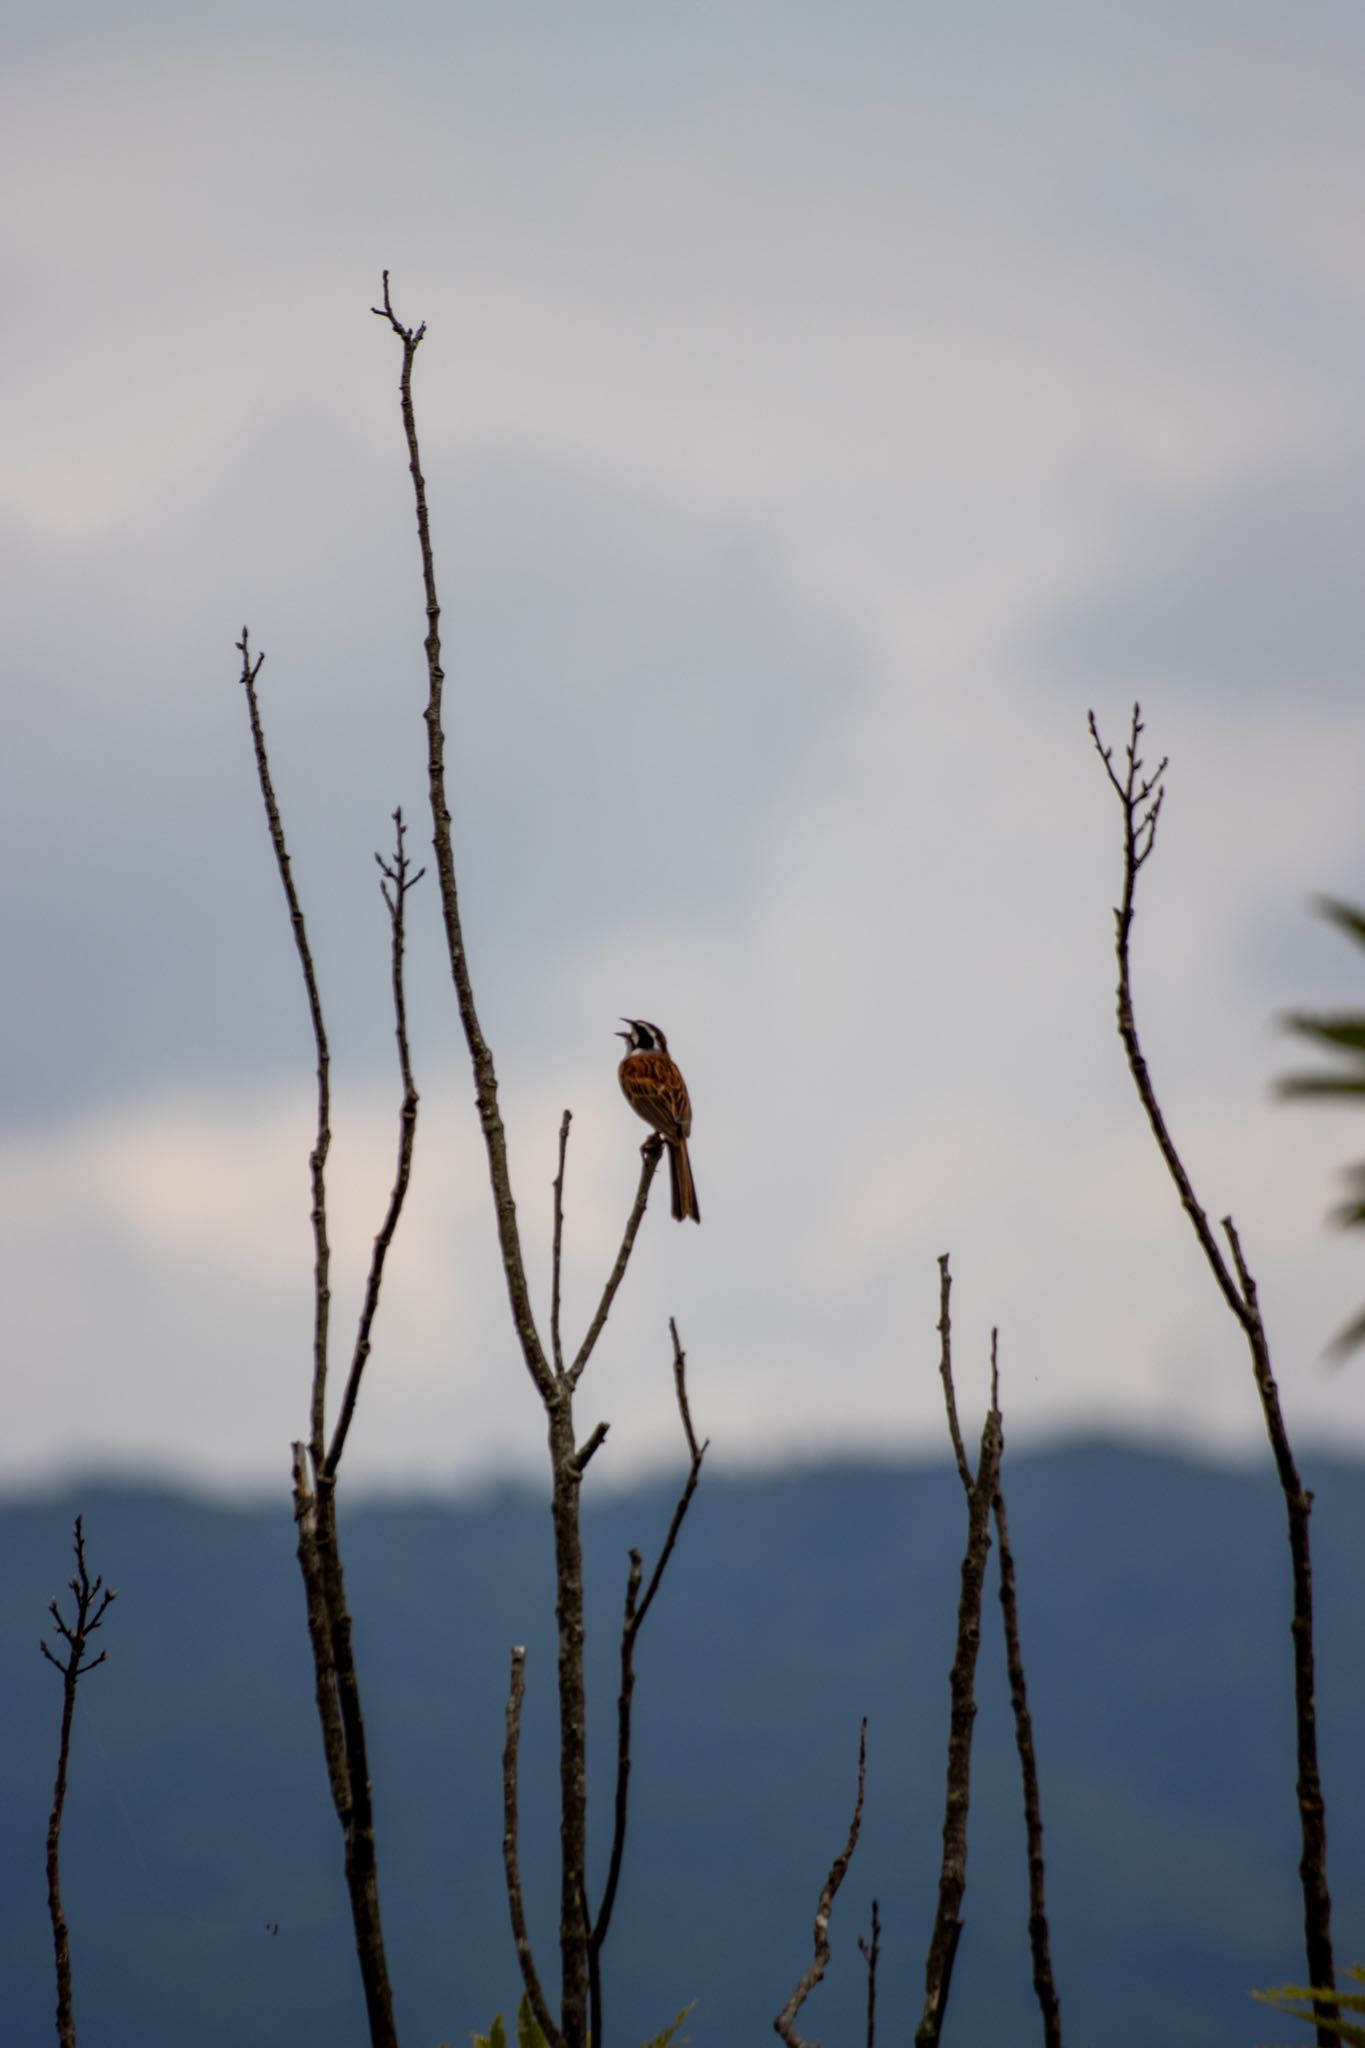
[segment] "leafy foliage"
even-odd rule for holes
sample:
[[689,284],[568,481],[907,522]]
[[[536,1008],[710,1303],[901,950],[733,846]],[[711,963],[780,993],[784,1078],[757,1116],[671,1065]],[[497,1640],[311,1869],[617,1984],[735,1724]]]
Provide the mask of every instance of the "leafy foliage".
[[[1256,1998],[1282,2012],[1311,2026],[1321,2025],[1334,2038],[1354,2048],[1365,2048],[1365,2024],[1346,2018],[1347,2013],[1365,2017],[1365,1993],[1342,1990],[1314,1989],[1310,1987],[1284,1986],[1273,1990],[1253,1993]],[[1355,1967],[1347,1970],[1346,1976],[1365,1987],[1365,1968]],[[1315,2003],[1328,2009],[1327,2014],[1320,2020],[1314,2010]]]
[[[517,2013],[517,2048],[547,2048],[545,2037],[534,2015],[527,1997],[523,1995]],[[494,2019],[488,2035],[472,2035],[472,2048],[508,2048],[506,2024],[501,2015]],[[680,2011],[671,2024],[642,2048],[673,2048],[679,2037],[679,2030],[692,2009],[691,2003]]]
[[[1293,1011],[1284,1020],[1287,1029],[1323,1049],[1339,1055],[1344,1063],[1337,1068],[1289,1075],[1278,1083],[1278,1092],[1286,1098],[1352,1100],[1365,1106],[1365,1012],[1346,1012],[1329,1015]],[[1365,1228],[1365,1161],[1344,1168],[1348,1197],[1332,1211],[1333,1221],[1346,1228]],[[1334,899],[1322,898],[1318,905],[1321,913],[1358,944],[1365,948],[1365,912]],[[1331,1350],[1342,1358],[1365,1341],[1365,1309],[1333,1339]]]

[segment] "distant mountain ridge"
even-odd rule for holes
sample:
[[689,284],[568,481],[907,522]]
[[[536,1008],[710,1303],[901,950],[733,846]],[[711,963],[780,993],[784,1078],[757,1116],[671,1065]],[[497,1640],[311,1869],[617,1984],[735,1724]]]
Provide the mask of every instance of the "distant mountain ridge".
[[[323,1776],[289,1507],[232,1509],[146,1489],[93,1486],[0,1506],[0,2041],[27,2045],[52,2038],[53,1989],[41,1864],[61,1688],[36,1651],[49,1598],[66,1584],[72,1514],[84,1512],[92,1563],[121,1591],[105,1632],[110,1662],[82,1686],[64,1857],[81,2048],[359,2048],[366,2038],[333,1818]],[[883,1914],[882,2039],[913,2032],[937,1871],[950,1657],[964,1526],[962,1490],[947,1465],[840,1465],[769,1476],[706,1476],[640,1650],[632,1830],[606,1971],[609,2048],[630,2048],[696,1998],[686,2033],[701,2048],[761,2042],[807,1960],[817,1890],[848,1825],[859,1716],[870,1716],[868,1821],[833,1922],[834,1964],[802,2027],[831,2048],[860,2043],[865,1980],[855,1941],[875,1892]],[[1291,2034],[1246,1992],[1301,1975],[1287,1549],[1274,1476],[1109,1442],[1007,1455],[1005,1468],[1042,1783],[1055,1959],[1068,2041],[1117,2048],[1234,2048]],[[527,1889],[543,1972],[554,1977],[557,1815],[549,1519],[542,1501],[511,1493],[477,1504],[343,1504],[343,1535],[371,1737],[385,1915],[403,2043],[456,2048],[520,1995],[501,1881],[500,1753],[509,1645],[529,1647],[522,1804]],[[979,1684],[966,1921],[945,2040],[1014,2043],[1040,2037],[1028,1968],[1023,1833],[992,1567]],[[1365,1465],[1311,1456],[1322,1749],[1339,1959],[1365,1960],[1365,1626]],[[669,1487],[586,1505],[597,1854],[602,1855],[614,1732],[615,1654],[628,1545],[654,1555],[673,1501]]]

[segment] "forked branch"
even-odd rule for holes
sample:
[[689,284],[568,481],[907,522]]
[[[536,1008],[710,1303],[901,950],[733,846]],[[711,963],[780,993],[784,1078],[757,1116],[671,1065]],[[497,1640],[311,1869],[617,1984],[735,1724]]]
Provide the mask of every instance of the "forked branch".
[[[1301,1827],[1300,1870],[1309,1983],[1328,1990],[1335,1984],[1327,1876],[1325,1811],[1317,1752],[1311,1558],[1309,1527],[1312,1497],[1301,1483],[1283,1418],[1256,1287],[1230,1215],[1221,1219],[1232,1261],[1225,1259],[1175,1146],[1156,1097],[1137,1032],[1131,993],[1130,943],[1137,877],[1153,849],[1166,760],[1148,774],[1138,753],[1143,726],[1139,706],[1134,705],[1123,771],[1116,770],[1111,750],[1103,745],[1093,711],[1089,716],[1090,733],[1120,803],[1123,822],[1123,888],[1115,916],[1118,1028],[1134,1083],[1162,1157],[1221,1294],[1243,1332],[1286,1509],[1293,1578],[1293,1643],[1297,1747],[1297,1794]],[[1330,2009],[1320,2006],[1317,2033],[1320,2048],[1331,2048]]]
[[605,1323],[633,1250],[658,1160],[658,1149],[647,1155],[621,1245],[593,1321],[571,1366],[564,1364],[560,1328],[560,1295],[565,1164],[569,1118],[561,1123],[558,1172],[555,1183],[549,1346],[542,1342],[531,1301],[511,1181],[495,1061],[479,1019],[461,918],[445,767],[444,684],[438,596],[426,485],[420,455],[413,395],[413,370],[426,325],[406,326],[393,309],[388,272],[384,272],[382,303],[372,309],[401,343],[400,410],[413,488],[425,613],[427,768],[434,855],[449,966],[472,1070],[509,1308],[524,1365],[545,1408],[552,1478],[552,1521],[555,1548],[561,1803],[560,1984],[559,2030],[568,2048],[587,2048],[590,1932],[586,1902],[587,1789],[586,1768],[587,1716],[583,1661],[584,1623],[580,1496],[584,1469],[607,1435],[602,1423],[579,1445],[573,1417],[573,1393]]
[[[947,1757],[943,1843],[938,1899],[926,1962],[926,1988],[923,2012],[915,2037],[918,2048],[937,2048],[948,2003],[955,1958],[963,1927],[961,1908],[966,1886],[972,1740],[976,1712],[974,1681],[980,1640],[985,1571],[990,1545],[990,1516],[997,1488],[1002,1439],[1001,1424],[993,1387],[992,1402],[984,1421],[975,1476],[961,1450],[960,1466],[968,1507],[967,1541],[962,1563],[955,1655],[950,1675],[950,1725]],[[957,1451],[961,1443],[952,1378],[947,1259],[941,1259],[940,1324],[941,1368],[950,1428]]]
[[63,1698],[57,1770],[46,1843],[46,1867],[49,1913],[53,1937],[57,1992],[56,2024],[60,2048],[76,2048],[69,1935],[60,1889],[60,1841],[69,1774],[71,1740],[77,1689],[80,1679],[106,1660],[107,1651],[88,1657],[90,1638],[99,1629],[117,1593],[104,1585],[102,1576],[90,1577],[85,1556],[83,1517],[76,1516],[72,1541],[78,1569],[68,1584],[76,1604],[71,1621],[65,1620],[55,1597],[48,1606],[58,1636],[67,1646],[65,1656],[55,1652],[40,1638],[40,1651],[63,1677]]
[[423,878],[425,868],[410,873],[411,863],[405,849],[405,826],[401,807],[394,811],[395,849],[391,861],[374,855],[382,874],[381,893],[389,916],[391,932],[391,983],[402,1093],[399,1115],[398,1157],[395,1179],[380,1230],[374,1241],[349,1373],[325,1465],[326,1476],[334,1479],[353,1419],[362,1377],[371,1349],[373,1325],[380,1298],[386,1260],[399,1223],[409,1183],[417,1124],[419,1098],[413,1075],[408,1037],[404,970],[405,948],[405,909],[407,893]]
[[365,1731],[340,1552],[335,1499],[336,1478],[370,1349],[386,1259],[401,1213],[409,1179],[418,1103],[408,1047],[403,967],[405,899],[418,876],[410,875],[401,812],[395,812],[395,852],[391,862],[377,856],[391,927],[391,976],[403,1093],[396,1181],[374,1246],[343,1403],[330,1449],[324,1454],[329,1345],[330,1257],[327,1228],[326,1166],[330,1143],[329,1052],[319,988],[269,765],[256,687],[264,656],[252,660],[246,629],[238,642],[259,782],[305,985],[317,1058],[317,1127],[310,1159],[311,1217],[314,1241],[314,1333],[309,1440],[294,1446],[293,1485],[298,1557],[304,1585],[318,1712],[330,1787],[341,1830],[353,1930],[373,2048],[398,2048],[380,1912],[375,1832]]

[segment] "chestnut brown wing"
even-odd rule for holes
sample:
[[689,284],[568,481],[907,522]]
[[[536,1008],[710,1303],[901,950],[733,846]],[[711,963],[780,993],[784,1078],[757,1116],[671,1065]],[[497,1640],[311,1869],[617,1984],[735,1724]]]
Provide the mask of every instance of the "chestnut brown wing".
[[668,1055],[657,1052],[627,1053],[618,1070],[622,1090],[634,1111],[667,1140],[675,1142],[688,1136],[691,1128],[691,1107],[685,1082],[676,1064]]

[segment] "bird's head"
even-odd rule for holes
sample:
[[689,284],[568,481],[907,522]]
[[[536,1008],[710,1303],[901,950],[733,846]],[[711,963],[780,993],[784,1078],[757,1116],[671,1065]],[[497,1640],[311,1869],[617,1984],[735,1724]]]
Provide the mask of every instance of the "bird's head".
[[655,1025],[639,1019],[623,1018],[622,1022],[630,1028],[624,1031],[618,1031],[615,1035],[626,1040],[628,1052],[667,1052],[667,1043],[664,1033]]

